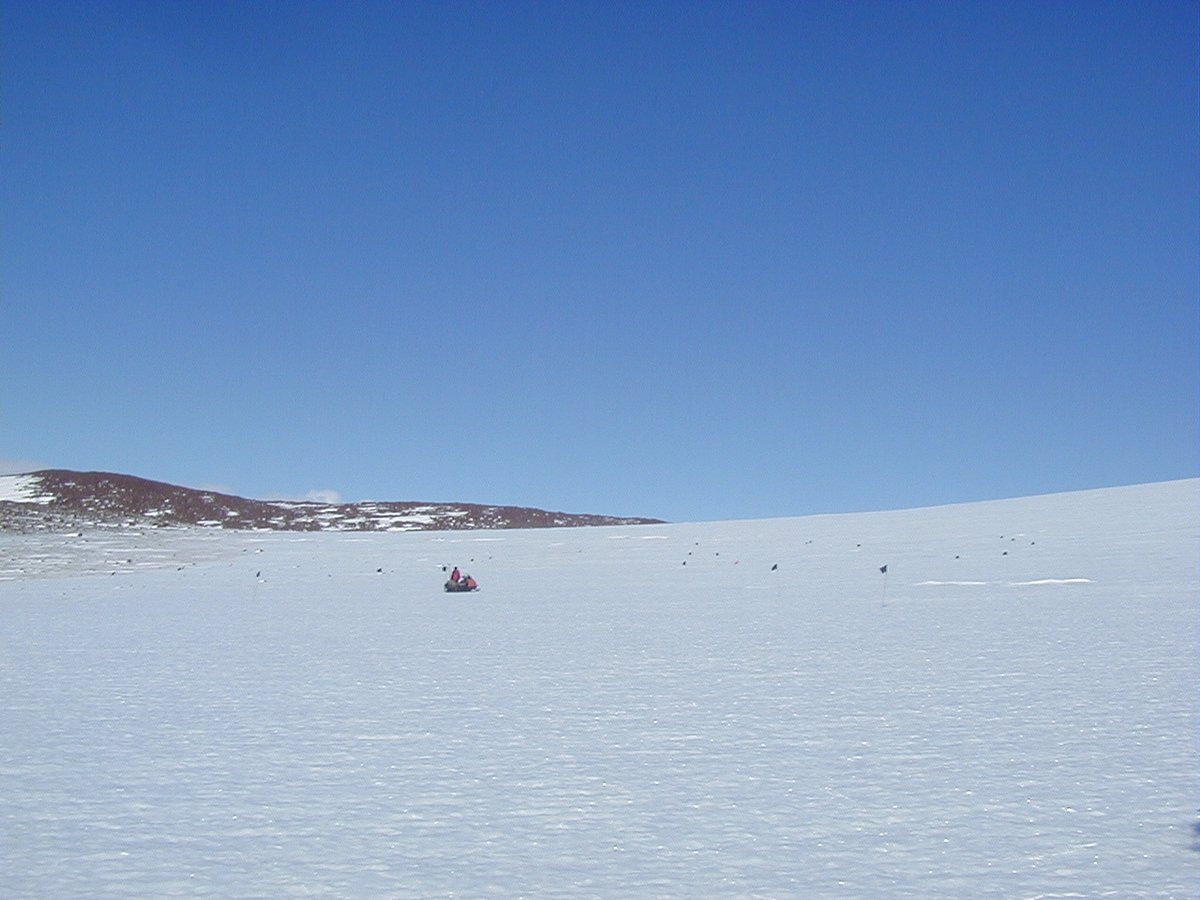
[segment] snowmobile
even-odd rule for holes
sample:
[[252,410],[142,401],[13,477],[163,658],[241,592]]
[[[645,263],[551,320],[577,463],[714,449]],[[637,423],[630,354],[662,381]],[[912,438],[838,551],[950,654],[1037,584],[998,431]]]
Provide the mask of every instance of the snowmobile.
[[445,592],[471,592],[479,590],[479,586],[471,576],[464,576],[461,580],[457,581],[449,580],[445,582],[444,587]]

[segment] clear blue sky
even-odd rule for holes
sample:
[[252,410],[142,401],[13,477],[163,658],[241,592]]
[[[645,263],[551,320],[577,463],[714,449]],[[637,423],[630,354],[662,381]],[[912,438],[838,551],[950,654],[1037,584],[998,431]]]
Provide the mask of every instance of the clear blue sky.
[[917,506],[1197,476],[1199,472],[1197,9],[1195,2],[481,3],[1,2],[0,29],[0,460],[6,465],[110,470],[263,498],[332,490],[345,499],[460,500],[694,521]]

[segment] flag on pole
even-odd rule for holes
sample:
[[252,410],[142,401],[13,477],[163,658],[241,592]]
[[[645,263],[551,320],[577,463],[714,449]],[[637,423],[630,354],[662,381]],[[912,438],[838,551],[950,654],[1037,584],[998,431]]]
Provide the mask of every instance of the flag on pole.
[[886,574],[888,570],[888,566],[886,564],[882,566],[881,566],[879,570],[882,574]]

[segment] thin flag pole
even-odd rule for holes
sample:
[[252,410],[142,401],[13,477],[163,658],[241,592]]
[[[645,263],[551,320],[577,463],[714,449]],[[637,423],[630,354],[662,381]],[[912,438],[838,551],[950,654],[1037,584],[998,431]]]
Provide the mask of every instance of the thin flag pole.
[[879,570],[883,576],[883,588],[881,594],[881,607],[886,606],[886,591],[887,583],[888,565],[881,566]]

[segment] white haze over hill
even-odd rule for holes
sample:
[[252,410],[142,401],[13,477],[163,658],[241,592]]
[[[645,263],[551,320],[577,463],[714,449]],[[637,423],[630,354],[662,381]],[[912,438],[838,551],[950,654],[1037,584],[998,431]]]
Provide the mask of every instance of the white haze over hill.
[[[0,535],[0,896],[439,896],[1192,897],[1197,895],[1197,597],[1200,483],[1191,481],[893,513],[728,523],[465,533],[256,533],[171,529],[84,535]],[[481,582],[479,594],[444,595],[442,566],[458,564]]]

